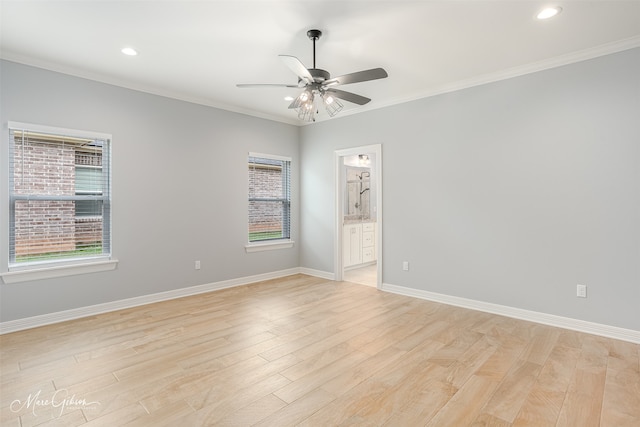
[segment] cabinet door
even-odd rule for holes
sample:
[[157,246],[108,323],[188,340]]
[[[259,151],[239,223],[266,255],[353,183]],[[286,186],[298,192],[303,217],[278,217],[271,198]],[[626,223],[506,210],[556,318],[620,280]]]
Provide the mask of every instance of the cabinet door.
[[362,261],[364,263],[371,262],[375,260],[375,249],[372,245],[371,247],[363,248],[363,252]]
[[348,267],[354,265],[362,263],[362,254],[361,231],[362,229],[360,224],[354,224],[344,226],[343,245],[343,259],[344,267]]

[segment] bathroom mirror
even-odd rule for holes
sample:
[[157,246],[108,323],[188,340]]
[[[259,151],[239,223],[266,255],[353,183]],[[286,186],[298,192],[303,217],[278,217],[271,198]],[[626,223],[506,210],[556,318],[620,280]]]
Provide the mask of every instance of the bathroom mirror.
[[371,174],[370,168],[365,168],[347,167],[346,182],[347,187],[346,196],[346,216],[350,219],[369,219],[371,215],[370,202],[371,198],[370,194]]

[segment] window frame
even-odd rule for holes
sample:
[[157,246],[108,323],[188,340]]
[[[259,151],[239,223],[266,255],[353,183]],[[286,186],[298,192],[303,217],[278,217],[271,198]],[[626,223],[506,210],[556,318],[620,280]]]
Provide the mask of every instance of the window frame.
[[[287,187],[283,189],[284,197],[270,199],[275,202],[284,202],[287,211],[285,217],[288,228],[287,237],[272,239],[255,240],[251,241],[249,235],[249,230],[250,212],[247,210],[247,232],[246,237],[248,242],[245,246],[246,252],[250,253],[269,250],[286,249],[294,246],[294,242],[291,237],[292,212],[291,185],[292,157],[252,152],[249,152],[247,159],[247,172],[248,174],[252,163],[251,158],[287,162],[287,173],[288,177],[285,180]],[[254,199],[265,201],[264,198],[259,198],[251,197],[251,184],[250,179],[247,179],[248,185],[248,199],[247,209],[249,209],[249,203]]]
[[[7,271],[0,273],[4,283],[12,283],[58,277],[102,271],[112,270],[116,268],[118,261],[112,257],[113,253],[111,201],[111,149],[112,135],[99,132],[63,128],[27,123],[8,121],[7,126],[8,135],[12,135],[14,131],[38,133],[75,138],[82,138],[106,141],[106,150],[107,155],[103,157],[106,176],[103,189],[107,193],[101,195],[107,214],[103,216],[103,238],[109,241],[105,244],[109,251],[100,254],[41,261],[15,262],[11,253],[15,253],[12,229],[15,223],[15,202],[24,198],[23,196],[14,194],[13,189],[9,187],[7,195],[8,200],[7,207],[8,221],[7,226],[10,232],[7,236],[7,241],[2,243],[8,248]],[[13,163],[11,148],[13,142],[9,141],[7,148],[7,162],[10,167]],[[71,196],[54,196],[46,199],[71,198]],[[40,198],[36,195],[31,200]],[[13,168],[9,167],[9,174]],[[13,179],[10,175],[9,182]]]

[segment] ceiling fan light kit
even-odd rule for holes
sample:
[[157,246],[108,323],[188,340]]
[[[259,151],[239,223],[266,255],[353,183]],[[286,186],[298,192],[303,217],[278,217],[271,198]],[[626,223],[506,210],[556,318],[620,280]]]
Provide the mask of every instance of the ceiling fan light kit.
[[330,117],[332,117],[343,109],[343,104],[336,98],[325,92],[322,96],[325,106],[325,108]]
[[241,88],[254,87],[275,87],[304,88],[303,92],[291,102],[288,108],[296,110],[299,119],[304,121],[311,122],[315,121],[315,116],[321,112],[321,105],[331,118],[341,111],[344,107],[340,99],[360,105],[368,103],[371,99],[350,92],[334,89],[335,86],[385,78],[389,75],[381,68],[370,69],[332,78],[328,71],[316,68],[315,42],[321,37],[322,31],[315,29],[307,31],[307,35],[313,43],[313,68],[307,69],[298,58],[288,55],[278,55],[286,66],[298,76],[298,85],[276,84],[240,84],[236,86]]

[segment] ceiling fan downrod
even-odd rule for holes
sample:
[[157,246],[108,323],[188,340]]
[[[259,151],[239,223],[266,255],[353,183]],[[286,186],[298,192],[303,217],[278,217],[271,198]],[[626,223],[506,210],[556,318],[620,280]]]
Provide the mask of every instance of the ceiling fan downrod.
[[322,33],[321,31],[316,29],[312,29],[307,31],[307,35],[313,42],[313,67],[315,70],[316,66],[316,40],[317,40],[321,37]]

